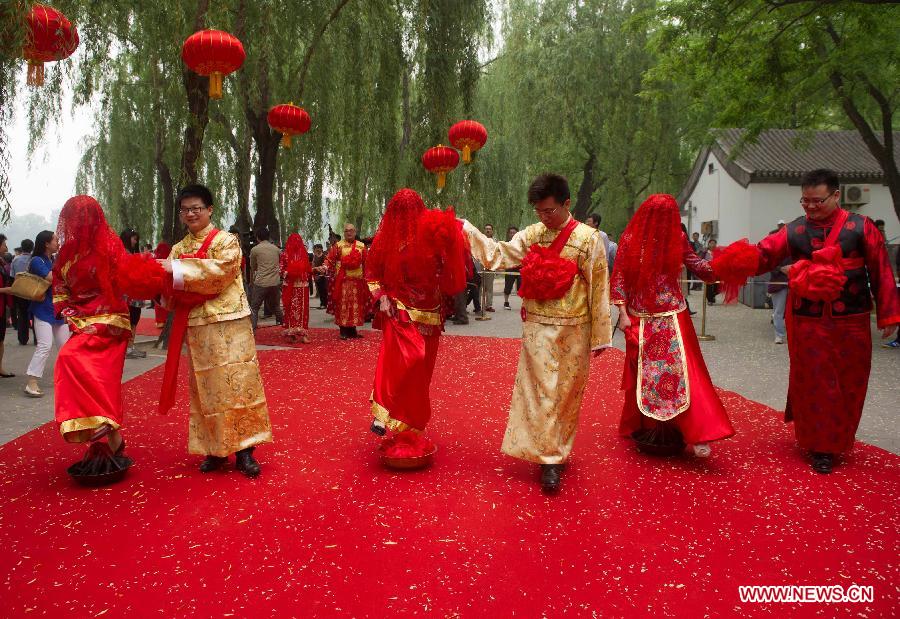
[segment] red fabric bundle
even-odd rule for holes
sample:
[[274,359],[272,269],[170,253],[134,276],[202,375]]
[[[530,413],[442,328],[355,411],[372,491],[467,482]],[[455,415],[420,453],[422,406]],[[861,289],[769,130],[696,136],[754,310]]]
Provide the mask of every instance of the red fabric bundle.
[[462,232],[461,222],[457,220],[453,207],[449,207],[446,211],[434,210],[424,210],[419,217],[417,238],[422,255],[433,254],[440,263],[439,287],[443,295],[454,296],[466,288],[466,259],[469,252],[466,239]]
[[304,279],[311,273],[308,260],[306,262],[298,261],[292,262],[288,264],[285,272],[289,278],[296,279]]
[[432,442],[417,432],[407,430],[402,432],[397,433],[390,437],[383,440],[380,447],[385,456],[393,458],[412,458],[425,456],[433,452],[434,446]]
[[522,262],[521,269],[522,278],[519,293],[520,297],[541,300],[558,299],[563,297],[570,288],[578,270],[575,262],[562,258],[548,247],[532,246]]
[[574,261],[563,258],[560,254],[577,223],[573,218],[564,228],[550,246],[545,248],[535,244],[530,247],[521,264],[521,282],[519,293],[520,297],[540,300],[561,299],[571,287],[574,279],[578,272],[578,266]]
[[742,239],[725,247],[712,259],[711,266],[716,276],[722,283],[726,303],[731,303],[737,298],[740,287],[746,284],[747,278],[757,274],[760,256],[757,248],[749,243],[747,239]]
[[167,273],[151,254],[129,254],[125,253],[120,259],[117,272],[118,286],[121,292],[132,300],[147,300],[156,298],[165,292],[169,278]]
[[840,246],[832,245],[813,252],[811,261],[804,259],[799,260],[792,265],[789,272],[789,286],[792,291],[802,297],[815,301],[832,302],[838,298],[847,280],[842,263],[842,252]]
[[346,270],[354,270],[361,267],[363,258],[362,254],[358,248],[354,247],[349,253],[341,258],[341,265]]

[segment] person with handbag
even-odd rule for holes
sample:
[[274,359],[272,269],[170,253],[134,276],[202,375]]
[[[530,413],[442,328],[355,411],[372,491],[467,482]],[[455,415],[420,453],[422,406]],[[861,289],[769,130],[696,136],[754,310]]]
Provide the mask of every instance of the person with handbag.
[[[7,318],[11,305],[11,296],[0,292],[0,378],[11,378],[16,375],[7,372],[3,367],[3,362],[5,342],[5,337],[7,329]],[[11,283],[9,275],[6,270],[7,265],[2,264],[2,258],[0,258],[0,283],[5,287]],[[7,253],[7,239],[5,235],[0,234],[0,255]]]
[[33,320],[37,345],[26,372],[28,380],[24,390],[27,396],[37,398],[44,397],[38,381],[43,377],[45,367],[54,343],[59,350],[68,340],[70,333],[65,321],[56,316],[53,304],[53,293],[49,286],[53,281],[53,257],[59,248],[58,238],[54,232],[44,230],[37,235],[31,260],[28,267],[28,273],[47,281],[47,290],[39,300],[32,300],[29,305],[29,313]]
[[598,231],[574,220],[570,213],[570,192],[567,179],[557,174],[542,174],[533,181],[528,191],[528,199],[540,221],[515,234],[510,242],[499,242],[488,238],[469,222],[464,221],[464,231],[468,237],[473,255],[489,270],[506,270],[520,266],[523,328],[522,345],[502,450],[505,454],[541,465],[541,485],[545,492],[558,492],[562,469],[569,458],[575,437],[583,394],[589,372],[591,355],[597,356],[610,346],[612,337],[607,268],[604,246]]

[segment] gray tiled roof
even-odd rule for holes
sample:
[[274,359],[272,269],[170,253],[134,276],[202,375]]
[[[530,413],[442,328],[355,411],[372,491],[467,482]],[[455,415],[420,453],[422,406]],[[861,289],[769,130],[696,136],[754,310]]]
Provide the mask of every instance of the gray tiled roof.
[[[883,171],[856,131],[808,131],[777,129],[763,131],[755,141],[740,145],[745,129],[723,129],[714,132],[714,140],[699,153],[691,173],[678,197],[678,203],[683,206],[692,193],[702,173],[706,159],[711,152],[721,161],[728,174],[745,187],[752,182],[798,183],[803,174],[817,168],[829,168],[834,170],[843,182],[883,182]],[[900,161],[900,132],[893,132],[895,158]]]
[[[857,131],[805,131],[778,129],[763,131],[754,142],[746,144],[735,152],[744,130],[740,129],[726,129],[717,133],[716,142],[733,162],[751,175],[752,180],[779,180],[802,176],[805,172],[817,168],[830,168],[837,172],[839,176],[879,180],[883,178],[882,169],[868,149]],[[900,132],[894,132],[894,156],[900,159]]]

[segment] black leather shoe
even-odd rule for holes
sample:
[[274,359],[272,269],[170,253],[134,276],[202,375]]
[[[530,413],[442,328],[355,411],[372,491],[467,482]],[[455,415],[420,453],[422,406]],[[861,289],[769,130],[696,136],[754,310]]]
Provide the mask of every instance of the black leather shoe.
[[813,461],[812,468],[817,472],[823,474],[830,474],[833,470],[833,455],[828,453],[812,453]]
[[236,453],[236,469],[249,478],[257,477],[261,471],[259,463],[252,457],[253,448],[247,448]]
[[541,464],[541,482],[542,490],[546,493],[555,493],[559,491],[561,483],[561,473],[564,465],[556,464]]
[[377,423],[373,421],[370,427],[371,432],[379,436],[385,436],[386,432],[386,427]]
[[228,461],[228,457],[221,457],[209,455],[205,457],[199,468],[202,473],[208,473],[219,469]]

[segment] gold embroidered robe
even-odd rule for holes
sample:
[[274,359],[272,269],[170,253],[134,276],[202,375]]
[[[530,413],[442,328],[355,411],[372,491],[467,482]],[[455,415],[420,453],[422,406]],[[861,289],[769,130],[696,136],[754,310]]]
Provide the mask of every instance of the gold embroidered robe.
[[[562,298],[551,300],[523,299],[524,316],[522,346],[510,408],[510,415],[501,450],[510,456],[542,464],[560,464],[568,460],[575,437],[582,398],[589,371],[591,351],[608,347],[612,337],[610,317],[607,266],[604,246],[598,231],[579,223],[573,231],[561,253],[561,257],[574,261],[579,269],[572,286]],[[536,243],[545,247],[550,245],[559,233],[539,223],[528,226],[506,243],[487,238],[472,224],[464,222],[464,231],[468,236],[474,257],[482,262],[486,270],[504,270],[519,266],[530,247]]]
[[192,309],[189,315],[187,336],[188,354],[190,362],[190,399],[189,452],[202,455],[226,456],[243,449],[272,441],[272,434],[249,316],[250,312],[241,278],[241,248],[235,235],[219,231],[208,250],[208,259],[180,258],[182,254],[191,254],[197,251],[212,228],[210,226],[196,234],[189,234],[174,246],[171,253],[174,287],[179,290],[217,296]]

